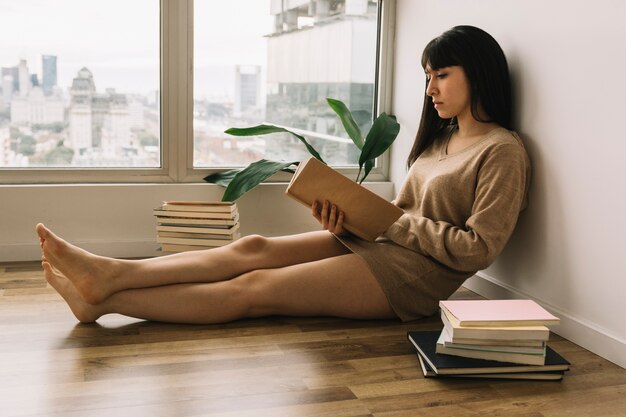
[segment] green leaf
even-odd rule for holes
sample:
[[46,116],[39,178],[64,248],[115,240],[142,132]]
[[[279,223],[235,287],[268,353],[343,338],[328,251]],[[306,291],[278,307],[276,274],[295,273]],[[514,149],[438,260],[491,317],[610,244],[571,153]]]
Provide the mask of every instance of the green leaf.
[[271,125],[262,124],[260,125],[243,128],[235,128],[235,127],[225,130],[225,133],[236,136],[251,136],[262,135],[272,133],[281,132],[285,130],[277,126]]
[[368,175],[374,166],[374,160],[366,160],[364,164],[363,177],[358,181],[360,185]]
[[248,191],[258,185],[266,179],[270,177],[277,172],[282,170],[294,164],[298,164],[298,162],[279,162],[262,159],[251,164],[236,175],[229,184],[222,197],[222,201],[235,201]]
[[213,173],[203,178],[203,180],[209,183],[213,183],[225,187],[227,187],[233,179],[241,170],[239,169],[231,170]]
[[312,156],[325,163],[319,154],[308,142],[304,137],[289,130],[284,128],[272,125],[261,124],[253,127],[243,128],[230,128],[225,131],[225,133],[237,136],[250,136],[263,135],[273,133],[289,133],[293,135],[301,141]]
[[359,160],[359,167],[363,166],[366,161],[373,160],[384,153],[391,145],[396,138],[400,129],[400,125],[396,122],[395,117],[390,116],[383,112],[374,122],[366,138]]
[[347,134],[358,148],[362,149],[364,145],[364,140],[358,125],[350,111],[344,103],[339,100],[327,98],[327,102],[331,108],[339,117]]

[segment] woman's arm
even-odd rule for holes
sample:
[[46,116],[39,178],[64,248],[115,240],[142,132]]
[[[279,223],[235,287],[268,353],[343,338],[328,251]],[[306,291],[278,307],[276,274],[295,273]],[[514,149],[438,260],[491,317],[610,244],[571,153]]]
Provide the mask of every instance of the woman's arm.
[[520,211],[525,203],[525,193],[529,167],[524,149],[518,145],[504,144],[498,146],[485,159],[479,169],[472,212],[462,228],[447,222],[416,216],[406,213],[383,234],[398,244],[434,258],[438,261],[456,270],[463,271],[475,271],[485,268],[492,263],[504,247],[513,231]]

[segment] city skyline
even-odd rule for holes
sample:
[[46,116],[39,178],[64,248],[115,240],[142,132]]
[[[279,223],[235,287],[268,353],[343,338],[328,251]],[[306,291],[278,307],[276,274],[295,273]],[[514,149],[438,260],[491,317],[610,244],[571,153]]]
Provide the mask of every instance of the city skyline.
[[[92,65],[78,63],[74,66],[63,65],[63,57],[52,53],[42,53],[35,61],[35,65],[27,59],[18,57],[7,61],[0,61],[0,68],[6,68],[17,67],[23,60],[27,63],[29,74],[35,75],[41,86],[43,82],[43,68],[42,58],[45,56],[52,56],[57,58],[57,68],[56,85],[63,90],[67,90],[71,85],[72,81],[75,76],[82,68],[87,67],[95,73],[99,74],[100,84],[96,87],[100,90],[104,91],[109,88],[113,88],[119,91],[125,91],[132,94],[146,94],[160,89],[159,73],[158,69],[136,69],[128,68],[123,70],[112,67],[107,69],[108,67],[96,64]],[[156,72],[156,78],[153,76]],[[153,77],[156,81],[152,81]]]
[[[197,93],[196,97],[201,99],[222,98],[226,97],[233,99],[235,91],[235,70],[238,64],[226,65],[215,64],[201,67],[195,66],[194,71],[196,76],[194,80],[194,89]],[[108,77],[95,70],[89,65],[78,65],[66,82],[59,81],[58,74],[56,85],[65,92],[70,88],[73,80],[77,73],[83,68],[88,68],[98,80],[96,87],[98,91],[104,91],[111,88],[130,94],[150,94],[160,89],[160,79],[154,86],[138,89],[133,81],[135,77],[125,72],[123,77],[117,77],[116,82],[106,84],[101,80],[116,78],[111,72]],[[21,61],[25,61],[30,75],[35,75],[41,87],[43,83],[42,57],[47,56],[57,57],[57,62],[61,62],[63,58],[52,54],[42,54],[37,65],[33,66],[28,60],[16,58],[13,64],[0,62],[0,68],[18,68]],[[136,77],[145,81],[144,73],[137,73]],[[57,74],[60,72],[57,66]]]
[[[252,14],[257,25],[253,28],[243,25],[241,30],[231,30],[226,38],[210,23],[224,18],[211,7],[218,3],[196,1],[194,12],[193,125],[194,167],[236,166],[260,159],[300,158],[307,155],[301,143],[288,135],[275,135],[270,139],[260,138],[234,139],[223,132],[226,127],[273,123],[310,132],[312,140],[330,163],[353,164],[355,156],[353,146],[326,102],[327,96],[341,100],[359,115],[359,124],[366,128],[372,117],[375,72],[376,8],[370,2],[334,3],[327,8],[310,9],[305,1],[295,2],[287,9],[274,5],[269,16],[266,2],[242,0],[235,3],[251,6],[247,13],[264,10],[264,19]],[[159,89],[160,67],[158,61],[148,70],[154,78],[145,75],[141,65],[103,65],[110,57],[108,48],[94,62],[88,53],[78,61],[70,74],[63,74],[67,59],[60,51],[46,51],[29,61],[14,56],[0,63],[19,84],[19,88],[5,89],[0,117],[0,147],[16,157],[17,166],[38,166],[42,160],[39,151],[45,152],[45,164],[49,164],[47,154],[56,150],[68,166],[139,166],[136,156],[160,155]],[[140,107],[146,115],[146,126],[131,123]],[[238,28],[247,20],[234,18],[231,22]],[[131,58],[130,62],[141,63],[144,55]],[[112,60],[119,63],[126,59],[123,53]],[[235,5],[228,3],[232,13],[240,12]],[[231,47],[243,41],[241,50]]]
[[[45,166],[160,166],[160,120],[158,100],[116,92],[111,89],[97,92],[92,74],[85,66],[75,75],[71,87],[66,90],[55,88],[54,81],[56,57],[48,55],[45,59],[42,82],[35,85],[37,77],[30,74],[25,62],[21,61],[18,67],[4,68],[3,72],[11,72],[13,76],[18,75],[18,88],[13,91],[9,76],[5,77],[3,87],[11,87],[8,102],[3,91],[0,118],[0,166],[30,167]],[[45,94],[46,83],[52,93]]]

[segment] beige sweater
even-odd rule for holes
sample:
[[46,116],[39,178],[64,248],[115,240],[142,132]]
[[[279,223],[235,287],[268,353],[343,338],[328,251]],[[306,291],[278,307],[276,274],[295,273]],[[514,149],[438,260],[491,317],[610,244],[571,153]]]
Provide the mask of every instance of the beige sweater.
[[517,134],[502,128],[497,128],[480,141],[454,154],[446,154],[448,135],[438,140],[417,159],[410,169],[405,182],[401,188],[394,203],[405,211],[404,215],[384,233],[385,237],[402,246],[432,258],[456,271],[475,271],[483,269],[492,263],[504,247],[514,228],[520,211],[525,207],[530,176],[530,166],[527,154]]

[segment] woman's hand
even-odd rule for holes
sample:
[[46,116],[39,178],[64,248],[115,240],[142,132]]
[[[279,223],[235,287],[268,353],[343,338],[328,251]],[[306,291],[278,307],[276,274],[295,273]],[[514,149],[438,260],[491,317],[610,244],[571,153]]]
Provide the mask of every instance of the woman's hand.
[[336,235],[342,235],[347,232],[343,229],[343,223],[344,215],[343,211],[339,210],[336,205],[329,203],[331,202],[325,201],[321,206],[316,200],[312,205],[312,214],[321,224],[324,229]]

